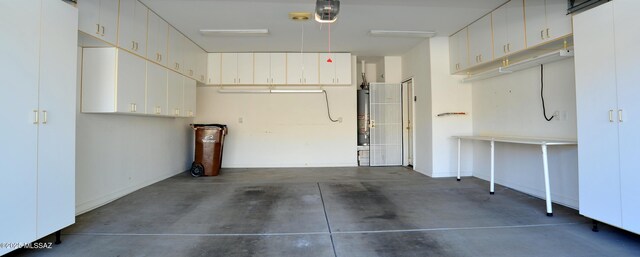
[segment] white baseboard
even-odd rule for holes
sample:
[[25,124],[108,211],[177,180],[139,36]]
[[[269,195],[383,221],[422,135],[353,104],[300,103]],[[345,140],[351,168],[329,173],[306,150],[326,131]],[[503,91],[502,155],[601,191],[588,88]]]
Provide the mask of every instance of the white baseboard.
[[76,204],[76,216],[90,211],[105,205],[138,190],[171,177],[183,172],[173,172],[161,175],[155,178],[144,181],[140,183],[123,188],[102,196],[92,200],[87,201],[83,203]]

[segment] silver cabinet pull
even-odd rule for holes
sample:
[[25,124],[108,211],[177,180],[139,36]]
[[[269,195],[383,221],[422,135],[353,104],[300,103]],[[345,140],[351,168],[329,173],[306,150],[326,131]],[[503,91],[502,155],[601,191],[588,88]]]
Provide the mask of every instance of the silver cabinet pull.
[[100,24],[95,24],[97,25],[97,29],[96,34],[100,35]]
[[43,120],[42,124],[47,124],[48,120],[48,112],[45,110],[42,111],[43,115]]
[[619,108],[618,113],[619,122],[623,122],[623,111],[624,110],[620,109]]
[[543,40],[545,39],[544,36],[544,30],[541,30],[540,33],[542,41]]
[[610,122],[614,122],[613,119],[613,110],[609,110],[609,120]]
[[507,53],[506,45],[503,45],[503,52],[506,53]]
[[548,27],[546,30],[546,34],[547,38],[550,38],[550,30]]
[[135,42],[136,41],[132,41],[132,48],[131,48],[134,52],[135,50],[135,45],[136,47]]
[[34,116],[33,124],[38,124],[39,122],[39,114],[38,110],[33,110]]
[[510,43],[508,43],[507,46],[507,52],[510,52]]
[[105,27],[103,26],[101,26],[102,30],[101,36],[105,36]]

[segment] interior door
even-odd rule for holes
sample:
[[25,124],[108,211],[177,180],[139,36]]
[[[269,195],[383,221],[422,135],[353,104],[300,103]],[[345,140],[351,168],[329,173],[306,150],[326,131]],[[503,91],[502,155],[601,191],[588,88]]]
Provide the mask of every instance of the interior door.
[[632,31],[637,31],[637,24],[629,21],[638,20],[638,10],[640,10],[640,2],[636,0],[617,0],[613,2],[614,10],[616,62],[618,90],[618,107],[621,111],[618,118],[619,128],[620,161],[622,200],[622,223],[624,228],[640,234],[640,210],[637,199],[640,194],[640,188],[637,184],[640,179],[640,163],[637,159],[640,151],[640,104],[637,98],[640,94],[638,63],[640,59],[640,51],[638,47],[640,43],[640,34]]
[[75,159],[77,72],[77,40],[78,14],[77,9],[62,1],[42,1],[43,6],[41,35],[40,66],[40,81],[39,92],[40,98],[41,122],[38,135],[38,179],[37,238],[43,237],[70,225],[75,222]]
[[371,135],[370,140],[370,166],[402,166],[402,109],[401,84],[370,83],[370,103],[371,127],[370,131]]
[[[0,118],[3,122],[0,137],[0,187],[2,191],[0,198],[3,207],[0,222],[0,242],[30,242],[34,240],[36,235],[36,221],[37,141],[37,134],[38,126],[36,120],[38,108],[39,46],[40,21],[41,0],[22,0],[20,1],[0,1],[0,32],[3,38],[0,42],[0,74],[1,82],[0,106],[4,111],[0,112]],[[0,256],[13,249],[5,248],[0,248]]]

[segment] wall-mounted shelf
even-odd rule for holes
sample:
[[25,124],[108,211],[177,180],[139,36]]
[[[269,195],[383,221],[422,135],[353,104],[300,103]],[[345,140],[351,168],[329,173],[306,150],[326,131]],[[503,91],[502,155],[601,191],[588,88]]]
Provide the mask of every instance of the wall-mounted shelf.
[[498,68],[482,72],[477,74],[471,75],[463,79],[462,82],[465,83],[481,80],[503,75],[530,68],[544,64],[555,62],[569,58],[574,57],[574,52],[572,48],[555,51],[534,57],[517,62],[508,66]]

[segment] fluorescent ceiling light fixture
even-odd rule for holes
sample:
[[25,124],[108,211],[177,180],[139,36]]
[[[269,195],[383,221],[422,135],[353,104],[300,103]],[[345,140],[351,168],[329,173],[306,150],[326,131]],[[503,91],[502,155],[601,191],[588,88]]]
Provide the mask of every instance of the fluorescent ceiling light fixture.
[[562,50],[555,51],[535,57],[518,62],[510,65],[506,67],[501,67],[476,74],[470,76],[462,80],[463,83],[466,83],[474,81],[482,80],[510,73],[539,66],[539,65],[544,64],[550,63],[562,60],[573,57],[574,53],[573,49],[564,49]]
[[266,29],[202,29],[201,28],[200,33],[205,36],[247,36],[264,35],[268,35],[270,30]]
[[436,32],[432,31],[410,31],[388,30],[371,30],[370,29],[369,34],[373,36],[390,37],[409,37],[424,38],[428,38],[432,37],[436,35]]
[[218,92],[221,93],[321,93],[325,91],[323,90],[304,90],[282,89],[275,89],[271,90],[267,89],[261,90],[263,89],[247,89],[243,90],[239,89],[238,90],[232,89],[219,89]]

